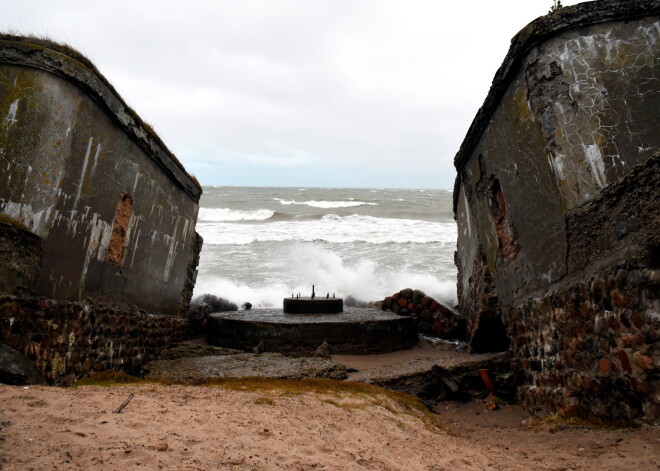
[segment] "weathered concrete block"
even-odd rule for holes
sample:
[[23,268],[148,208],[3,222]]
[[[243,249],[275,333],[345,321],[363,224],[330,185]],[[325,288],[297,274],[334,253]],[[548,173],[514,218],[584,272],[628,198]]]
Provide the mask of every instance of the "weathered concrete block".
[[69,48],[43,40],[0,35],[0,167],[0,217],[10,219],[41,239],[41,262],[33,278],[20,281],[15,288],[5,283],[2,292],[27,293],[22,284],[29,282],[29,292],[58,299],[79,300],[90,297],[136,304],[153,312],[176,313],[187,304],[194,271],[194,252],[199,243],[194,231],[201,188],[183,168],[154,132],[126,105],[109,83],[88,60]]
[[649,313],[659,311],[657,291],[650,274],[657,270],[660,241],[660,135],[657,131],[660,91],[657,44],[660,37],[660,3],[649,0],[609,1],[578,4],[534,21],[513,38],[511,48],[456,157],[457,179],[453,198],[459,236],[456,255],[459,309],[467,318],[471,345],[476,351],[494,340],[509,341],[514,365],[518,365],[522,381],[518,395],[528,406],[553,412],[568,409],[618,421],[653,420],[658,410],[658,383],[646,376],[656,368],[657,337],[649,326]]

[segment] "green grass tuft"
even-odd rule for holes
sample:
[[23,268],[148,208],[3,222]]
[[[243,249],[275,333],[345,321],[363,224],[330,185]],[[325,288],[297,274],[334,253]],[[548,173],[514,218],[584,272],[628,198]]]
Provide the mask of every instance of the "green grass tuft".
[[258,398],[254,401],[255,404],[262,405],[274,405],[275,403],[275,401],[271,398],[263,396]]
[[[397,414],[402,412],[393,405],[398,405],[421,416],[429,423],[437,427],[441,426],[436,416],[416,397],[402,392],[383,389],[377,386],[366,383],[325,379],[305,379],[301,380],[264,378],[258,377],[249,377],[245,378],[217,378],[195,385],[203,387],[216,387],[234,391],[257,392],[271,392],[282,397],[309,394],[330,395],[339,400],[323,398],[321,400],[346,409],[357,409],[372,405],[382,407],[392,413]],[[90,386],[98,386],[107,387],[128,385],[164,385],[181,384],[190,386],[190,383],[179,383],[166,380],[140,378],[121,372],[100,372],[78,381],[73,387]],[[272,405],[275,401],[265,395],[256,399],[254,403]],[[348,395],[365,401],[365,405],[352,403],[346,400]]]
[[112,371],[107,371],[105,372],[98,372],[77,381],[72,387],[89,386],[97,386],[108,387],[119,386],[129,384],[135,385],[148,384],[164,384],[162,385],[172,384],[170,381],[147,379],[130,375],[124,372]]

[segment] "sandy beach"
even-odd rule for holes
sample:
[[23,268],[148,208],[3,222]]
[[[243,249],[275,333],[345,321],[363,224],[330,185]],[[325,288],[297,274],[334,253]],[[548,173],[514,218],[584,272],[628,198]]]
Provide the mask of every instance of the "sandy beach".
[[[436,414],[424,413],[379,391],[355,392],[289,382],[254,388],[247,383],[245,390],[235,387],[144,384],[106,387],[88,386],[73,388],[0,386],[0,470],[152,469],[201,470],[403,470],[409,471],[516,470],[657,470],[660,438],[657,427],[619,430],[573,427],[562,423],[533,421],[519,406],[502,405],[497,411],[487,411],[482,401],[440,403]],[[119,413],[112,413],[133,393],[135,398]]]

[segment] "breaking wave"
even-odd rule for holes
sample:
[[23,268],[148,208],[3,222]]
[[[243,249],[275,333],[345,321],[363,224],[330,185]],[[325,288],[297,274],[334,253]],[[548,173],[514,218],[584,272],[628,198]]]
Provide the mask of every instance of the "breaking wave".
[[338,208],[354,207],[366,205],[375,206],[379,203],[357,201],[319,201],[313,200],[309,201],[299,202],[295,200],[288,200],[277,198],[272,198],[276,201],[279,201],[283,205],[304,205],[317,208],[329,209]]
[[333,243],[343,243],[360,242],[376,244],[397,243],[431,243],[454,244],[457,236],[456,223],[434,222],[407,219],[379,218],[371,216],[357,215],[341,216],[333,214],[328,214],[318,219],[291,221],[276,221],[265,224],[253,224],[248,226],[229,222],[199,222],[197,228],[207,244],[215,245],[240,244],[269,241],[321,241]]
[[198,217],[199,221],[225,222],[238,221],[263,221],[271,218],[275,215],[275,211],[267,209],[247,210],[234,210],[227,208],[200,208]]
[[224,298],[238,305],[249,302],[256,308],[266,308],[281,307],[283,298],[294,292],[309,293],[311,279],[321,291],[335,292],[345,298],[350,296],[358,300],[367,302],[381,300],[406,287],[420,289],[430,296],[449,306],[454,306],[456,302],[456,284],[455,280],[441,278],[432,274],[395,269],[388,269],[371,260],[343,258],[330,250],[315,246],[300,246],[292,246],[286,265],[287,269],[279,274],[279,281],[270,282],[263,286],[249,286],[243,282],[230,280],[223,277],[204,277],[199,279],[195,288],[195,294],[211,293]]

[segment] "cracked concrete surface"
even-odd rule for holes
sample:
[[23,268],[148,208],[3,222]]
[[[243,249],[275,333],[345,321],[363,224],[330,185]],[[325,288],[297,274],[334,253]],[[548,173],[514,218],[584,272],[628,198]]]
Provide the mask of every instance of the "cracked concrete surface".
[[[480,320],[500,315],[510,338],[514,364],[526,380],[519,394],[531,406],[554,412],[563,408],[579,408],[607,418],[603,403],[612,406],[609,418],[628,420],[651,420],[660,410],[654,395],[660,387],[653,375],[660,361],[652,314],[659,312],[656,298],[651,294],[657,268],[657,239],[652,228],[659,202],[657,163],[660,141],[657,125],[660,101],[658,41],[660,37],[660,3],[642,0],[607,0],[568,7],[533,22],[513,39],[511,49],[456,158],[458,174],[454,197],[458,233],[457,254],[459,307],[473,329],[470,339],[480,338]],[[611,331],[594,332],[590,322],[605,309],[614,312],[618,320]],[[620,271],[633,273],[632,282],[615,284]],[[633,354],[645,358],[635,370],[626,359]],[[618,397],[614,404],[598,398],[602,393]],[[589,280],[597,280],[604,288],[592,288]],[[632,315],[639,316],[636,325],[627,321]],[[639,339],[633,348],[630,338]],[[627,197],[634,194],[645,201]]]

